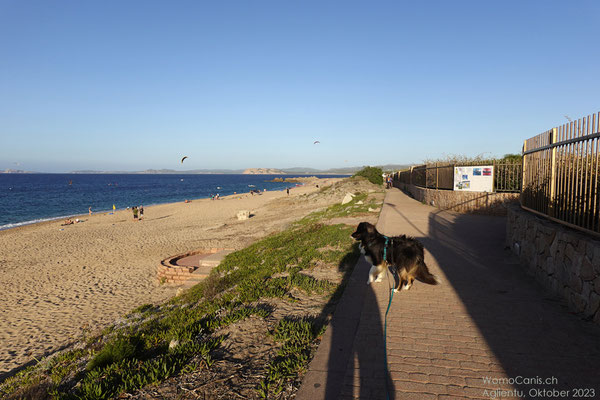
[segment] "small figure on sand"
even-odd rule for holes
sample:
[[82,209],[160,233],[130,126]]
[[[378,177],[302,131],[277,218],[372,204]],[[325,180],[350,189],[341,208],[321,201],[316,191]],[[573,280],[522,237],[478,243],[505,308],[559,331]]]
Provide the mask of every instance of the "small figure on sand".
[[116,211],[116,207],[114,203],[112,207],[113,209],[113,213]]
[[143,205],[140,205],[139,210],[139,219],[142,220],[144,215],[144,210]]
[[74,221],[69,218],[68,218],[64,220],[64,222],[60,225],[62,226],[71,225],[77,223],[84,222],[84,220],[76,219]]
[[92,210],[90,205],[89,210],[89,214],[91,217],[92,213]]
[[132,208],[133,216],[133,220],[136,221],[138,220],[138,210],[137,206],[133,206]]
[[288,186],[286,189],[286,190],[288,197],[290,192],[289,188]]

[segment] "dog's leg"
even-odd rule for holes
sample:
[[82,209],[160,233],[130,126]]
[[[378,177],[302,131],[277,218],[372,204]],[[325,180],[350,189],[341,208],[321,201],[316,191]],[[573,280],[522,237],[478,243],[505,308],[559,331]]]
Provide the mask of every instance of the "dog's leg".
[[401,290],[407,290],[406,286],[408,283],[408,274],[407,274],[405,269],[402,269],[402,270],[399,275],[399,284],[398,286],[394,288],[394,292],[397,292]]
[[376,267],[376,277],[375,282],[381,282],[383,278],[383,273],[385,269],[385,264],[381,264]]
[[369,272],[369,276],[367,284],[369,285],[370,284],[375,280],[375,276],[377,269],[378,268],[374,265],[372,265]]

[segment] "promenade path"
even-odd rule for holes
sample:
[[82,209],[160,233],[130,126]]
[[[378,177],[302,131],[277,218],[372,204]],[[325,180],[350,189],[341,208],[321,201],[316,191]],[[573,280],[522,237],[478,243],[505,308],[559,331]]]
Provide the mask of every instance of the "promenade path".
[[[422,242],[426,250],[425,258],[430,270],[442,280],[442,285],[432,286],[416,281],[412,289],[395,293],[387,319],[387,360],[389,369],[385,369],[384,319],[389,299],[389,279],[370,286],[366,285],[369,266],[361,256],[296,398],[300,400],[339,399],[433,399],[600,398],[600,328],[570,313],[563,303],[545,291],[524,273],[517,260],[505,246],[505,217],[466,215],[443,211],[417,202],[397,189],[391,189],[387,193],[377,226],[380,232],[389,236],[404,234],[414,236]],[[390,395],[386,395],[386,382]]]

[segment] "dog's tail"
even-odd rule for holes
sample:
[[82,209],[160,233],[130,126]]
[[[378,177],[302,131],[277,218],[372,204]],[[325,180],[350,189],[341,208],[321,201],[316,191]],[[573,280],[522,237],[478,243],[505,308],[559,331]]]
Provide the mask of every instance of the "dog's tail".
[[418,259],[418,265],[417,272],[415,277],[420,281],[428,284],[435,285],[442,283],[436,276],[430,273],[423,259]]

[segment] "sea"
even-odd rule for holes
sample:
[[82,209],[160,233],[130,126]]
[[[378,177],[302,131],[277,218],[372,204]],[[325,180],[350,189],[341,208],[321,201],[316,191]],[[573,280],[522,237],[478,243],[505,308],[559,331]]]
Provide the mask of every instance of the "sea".
[[[89,206],[94,213],[103,212],[112,212],[114,206],[119,210],[134,206],[148,206],[210,197],[217,194],[224,196],[236,193],[247,193],[253,190],[267,191],[280,190],[295,187],[295,183],[271,181],[276,178],[297,177],[304,175],[260,175],[238,174],[77,174],[0,174],[0,230],[8,229],[28,224],[88,214]],[[348,177],[345,175],[305,175],[323,178],[330,177]]]

